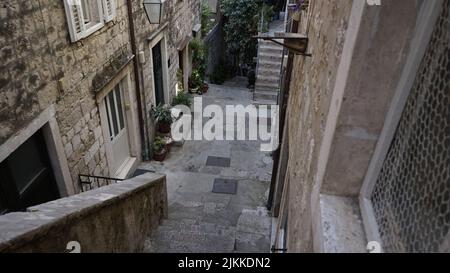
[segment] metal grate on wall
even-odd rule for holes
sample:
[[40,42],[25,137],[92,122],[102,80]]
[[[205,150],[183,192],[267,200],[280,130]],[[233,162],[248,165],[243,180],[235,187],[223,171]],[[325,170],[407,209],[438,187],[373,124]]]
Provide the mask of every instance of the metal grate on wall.
[[449,9],[450,1],[444,1],[443,10],[437,22],[429,45],[421,64],[394,138],[376,183],[371,197],[383,247],[385,252],[442,252],[449,239],[450,219],[450,47]]

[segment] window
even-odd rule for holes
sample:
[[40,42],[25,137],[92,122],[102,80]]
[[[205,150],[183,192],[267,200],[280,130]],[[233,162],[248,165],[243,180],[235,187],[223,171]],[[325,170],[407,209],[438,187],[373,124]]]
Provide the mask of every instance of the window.
[[64,0],[71,41],[75,42],[88,36],[103,27],[105,23],[114,19],[116,14],[116,0]]
[[112,142],[116,138],[122,133],[125,128],[124,112],[122,104],[122,91],[121,84],[119,84],[106,96],[105,100],[107,112],[110,138]]

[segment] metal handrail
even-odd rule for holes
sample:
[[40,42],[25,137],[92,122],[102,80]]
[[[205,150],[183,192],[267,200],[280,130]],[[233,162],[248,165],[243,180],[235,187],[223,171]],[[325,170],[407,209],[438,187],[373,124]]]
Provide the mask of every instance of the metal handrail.
[[124,179],[115,178],[99,176],[87,175],[80,174],[78,177],[79,177],[79,184],[82,191],[82,192],[89,191],[84,189],[86,185],[91,191],[93,189],[93,185],[95,185],[99,188],[103,186],[105,186],[118,183],[119,182],[124,181]]

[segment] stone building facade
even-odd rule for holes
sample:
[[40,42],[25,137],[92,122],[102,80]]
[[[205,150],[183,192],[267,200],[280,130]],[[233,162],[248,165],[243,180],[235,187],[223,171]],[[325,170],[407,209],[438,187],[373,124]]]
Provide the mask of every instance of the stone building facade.
[[[30,175],[34,175],[33,170],[52,182],[44,187],[52,188],[52,197],[42,196],[43,200],[76,194],[81,190],[78,180],[79,174],[118,178],[127,178],[142,160],[149,158],[151,142],[154,134],[154,126],[149,114],[152,105],[156,105],[154,64],[161,66],[162,74],[164,103],[169,103],[176,93],[177,73],[180,64],[179,57],[183,55],[185,78],[189,77],[189,40],[193,35],[194,26],[199,23],[200,4],[198,0],[169,0],[164,3],[165,16],[160,24],[150,25],[140,0],[104,0],[90,1],[76,0],[54,1],[47,0],[33,1],[6,0],[0,8],[0,174],[9,177],[10,185],[0,187],[0,212],[9,206],[3,198],[20,178],[28,184],[28,178],[18,175],[23,171],[30,170]],[[152,61],[152,47],[161,40],[162,44],[158,55],[159,60]],[[11,190],[16,197],[14,206],[21,208],[17,200],[27,197],[20,196],[20,190]],[[34,187],[29,193],[39,191],[38,186]],[[22,155],[35,153],[37,158]],[[24,162],[14,169],[18,162]],[[40,200],[35,200],[30,203],[34,204]]]
[[365,1],[316,1],[310,2],[295,18],[299,27],[292,31],[307,35],[309,39],[308,57],[291,55],[292,68],[289,72],[288,99],[277,173],[274,182],[272,212],[278,219],[273,249],[290,252],[365,252],[369,250],[391,252],[450,252],[450,221],[448,217],[450,210],[449,166],[449,106],[450,100],[448,71],[449,29],[449,1],[435,1],[383,0],[380,5],[370,5]]

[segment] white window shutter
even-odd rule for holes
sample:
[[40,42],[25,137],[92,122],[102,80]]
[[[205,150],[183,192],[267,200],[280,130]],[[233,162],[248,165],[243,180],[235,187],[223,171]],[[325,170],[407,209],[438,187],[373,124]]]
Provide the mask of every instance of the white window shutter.
[[85,30],[85,26],[83,16],[82,8],[81,4],[81,0],[64,0],[65,7],[71,40],[73,42],[75,42],[83,38]]
[[114,19],[116,15],[116,0],[102,0],[103,8],[103,12],[106,23]]

